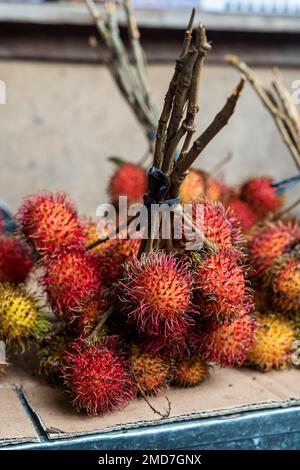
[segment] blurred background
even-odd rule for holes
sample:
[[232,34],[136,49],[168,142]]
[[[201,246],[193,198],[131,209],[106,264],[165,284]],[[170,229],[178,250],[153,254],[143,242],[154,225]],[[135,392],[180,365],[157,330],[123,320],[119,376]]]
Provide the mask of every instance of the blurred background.
[[[0,105],[0,157],[1,161],[0,182],[0,198],[4,198],[13,210],[17,208],[22,197],[39,189],[63,190],[69,193],[81,211],[94,215],[97,205],[106,199],[106,187],[109,175],[115,170],[106,157],[117,155],[134,162],[139,161],[147,149],[147,143],[142,130],[112,80],[105,64],[107,53],[103,47],[103,63],[89,45],[88,39],[96,30],[84,1],[0,0],[0,78],[6,85],[6,104]],[[197,8],[197,20],[206,24],[213,49],[207,60],[201,90],[201,110],[197,119],[199,132],[210,122],[238,81],[238,73],[224,62],[224,54],[237,54],[258,70],[262,79],[269,83],[273,66],[280,67],[287,86],[292,90],[293,81],[300,80],[300,0],[132,0],[142,35],[141,41],[147,56],[149,78],[153,100],[159,113],[181,44],[183,33],[193,6]],[[250,175],[269,174],[279,179],[296,174],[295,166],[276,129],[273,121],[251,88],[247,85],[232,121],[206,150],[197,166],[210,170],[231,151],[234,157],[224,171],[224,178],[229,183],[237,183]],[[288,195],[293,201],[297,196],[299,185]],[[124,17],[120,11],[120,23],[124,25]]]

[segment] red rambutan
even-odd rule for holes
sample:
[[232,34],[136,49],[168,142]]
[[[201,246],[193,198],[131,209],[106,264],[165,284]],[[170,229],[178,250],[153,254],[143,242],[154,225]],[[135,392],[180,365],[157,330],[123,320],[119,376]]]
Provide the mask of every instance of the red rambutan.
[[215,323],[209,323],[205,331],[198,334],[196,343],[198,346],[198,351],[207,361],[219,363],[223,367],[236,365],[241,366],[246,359],[247,354],[252,345],[254,336],[255,326],[255,322],[250,314],[244,309],[239,317],[230,323],[219,324]]
[[21,283],[25,281],[33,266],[33,260],[31,250],[25,242],[15,237],[3,235],[0,238],[0,282]]
[[78,308],[78,313],[77,324],[80,336],[85,337],[92,333],[93,329],[95,328],[101,317],[108,309],[112,302],[112,294],[105,289],[100,289],[100,291],[95,294],[91,297],[83,301]]
[[40,282],[45,288],[52,306],[57,314],[63,314],[66,318],[70,318],[71,314],[75,313],[81,303],[96,295],[102,285],[101,278],[96,260],[88,254],[80,250],[73,250],[59,252],[56,257],[48,259],[45,265],[45,275],[41,278]]
[[284,253],[286,249],[298,239],[300,240],[300,229],[296,224],[290,223],[285,224],[280,221],[259,227],[249,234],[248,241],[248,250],[250,263],[255,271],[255,275],[259,278],[263,277],[276,259]]
[[210,255],[201,261],[195,271],[195,304],[199,306],[201,312],[204,316],[208,316],[220,323],[232,320],[239,315],[246,300],[249,300],[250,295],[250,291],[246,286],[245,274],[243,268],[237,264],[229,251],[220,251]]
[[70,249],[82,247],[85,241],[84,232],[75,209],[65,194],[53,194],[47,191],[44,191],[36,195],[31,196],[25,199],[17,215],[17,219],[21,225],[23,233],[27,239],[41,255],[47,254],[51,255],[56,252],[63,249]]
[[93,416],[105,414],[115,409],[124,408],[133,397],[135,392],[135,386],[129,361],[124,353],[120,348],[116,337],[109,337],[104,341],[94,344],[86,345],[83,339],[79,339],[73,342],[71,346],[70,351],[65,354],[62,367],[62,375],[66,386],[73,396],[73,405],[80,411],[84,411],[88,414]]
[[129,203],[141,202],[143,200],[143,196],[147,191],[148,183],[147,174],[145,170],[140,166],[129,163],[125,163],[118,167],[118,168],[112,177],[109,184],[108,191],[112,201],[115,203],[118,203],[119,196],[127,196]]
[[248,202],[255,212],[261,217],[263,217],[271,213],[275,213],[281,206],[283,202],[284,198],[276,194],[276,188],[272,187],[272,179],[264,177],[259,177],[248,180],[243,186],[241,190],[241,198]]
[[138,254],[141,241],[137,239],[112,239],[105,243],[106,247],[105,247],[95,255],[103,280],[107,286],[110,286],[118,281],[121,275],[124,263],[130,260]]
[[227,202],[226,207],[230,208],[240,223],[242,231],[247,231],[251,228],[257,223],[258,219],[256,214],[248,203],[238,198],[232,198]]
[[271,275],[271,298],[273,307],[284,314],[290,313],[295,314],[300,314],[300,258],[288,254],[277,260]]
[[160,336],[148,338],[144,343],[144,347],[145,351],[153,355],[159,355],[163,357],[167,357],[173,359],[182,358],[189,353],[189,349],[188,338],[190,330],[194,325],[187,325],[183,330],[177,333],[176,332],[169,336]]
[[191,301],[192,297],[193,276],[188,270],[187,266],[181,261],[177,261],[173,254],[167,255],[162,252],[158,251],[147,254],[143,254],[140,260],[135,258],[125,264],[125,277],[121,282],[124,306],[129,319],[135,321],[139,330],[150,335],[170,336],[174,333],[180,333],[191,320],[187,314],[195,312]]

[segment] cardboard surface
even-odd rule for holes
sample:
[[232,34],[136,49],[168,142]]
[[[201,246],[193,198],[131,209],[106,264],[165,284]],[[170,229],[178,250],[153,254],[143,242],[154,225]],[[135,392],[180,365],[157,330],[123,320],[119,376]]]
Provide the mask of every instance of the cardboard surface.
[[34,442],[39,441],[39,437],[29,417],[26,412],[16,391],[12,386],[4,385],[3,386],[0,381],[0,404],[1,402],[0,411],[0,446],[1,446],[26,442]]
[[[68,397],[59,389],[41,383],[37,378],[27,377],[23,374],[20,383],[28,403],[38,418],[46,434],[49,439],[65,438],[77,436],[150,425],[158,425],[166,422],[183,421],[191,419],[227,415],[252,410],[300,405],[300,371],[295,369],[287,371],[273,372],[265,374],[245,369],[223,369],[215,368],[212,372],[210,378],[200,386],[188,389],[167,389],[163,395],[150,399],[152,405],[162,413],[166,411],[168,407],[165,394],[171,402],[171,412],[169,418],[163,419],[154,413],[143,399],[134,400],[123,410],[101,417],[91,417],[76,414],[70,404]],[[15,373],[12,377],[15,383],[19,375]],[[11,380],[10,376],[6,380]]]

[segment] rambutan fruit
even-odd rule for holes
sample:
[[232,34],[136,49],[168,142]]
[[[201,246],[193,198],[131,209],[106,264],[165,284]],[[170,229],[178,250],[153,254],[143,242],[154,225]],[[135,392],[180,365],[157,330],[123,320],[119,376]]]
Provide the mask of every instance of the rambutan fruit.
[[2,235],[0,238],[0,282],[8,282],[16,284],[24,282],[26,279],[33,266],[33,262],[32,253],[28,246],[25,242],[18,238],[10,236]]
[[249,261],[255,272],[256,277],[261,278],[265,276],[268,270],[273,264],[277,257],[281,256],[288,248],[291,244],[300,239],[300,228],[295,224],[289,222],[285,224],[279,220],[279,222],[267,224],[261,227],[257,227],[253,232],[249,234],[248,241],[248,247]]
[[72,341],[71,337],[65,329],[60,329],[62,330],[54,331],[47,335],[43,338],[39,345],[38,355],[39,365],[39,372],[47,376],[52,379],[57,380],[60,378],[60,374],[62,361],[66,351],[69,345]]
[[196,386],[203,382],[208,376],[209,372],[209,366],[205,360],[201,356],[197,355],[193,355],[183,359],[178,363],[176,365],[176,371],[173,378],[174,382],[177,386],[184,387],[191,387]]
[[141,241],[138,239],[112,239],[108,241],[106,245],[95,257],[98,263],[99,269],[101,273],[103,281],[107,286],[110,286],[118,281],[122,273],[124,263],[135,257],[138,253]]
[[112,303],[112,296],[106,289],[101,289],[101,290],[88,299],[84,300],[78,308],[77,324],[80,336],[83,337],[90,335],[98,323],[102,315],[107,311],[109,307]]
[[124,310],[127,314],[128,319],[134,321],[140,331],[145,332],[150,335],[170,336],[174,333],[180,333],[191,321],[188,313],[195,313],[192,303],[192,297],[193,277],[188,268],[184,262],[176,259],[173,254],[168,255],[159,251],[143,254],[140,260],[136,258],[126,263],[125,268],[125,278],[121,281],[122,293],[122,300],[124,304]]
[[127,196],[128,200],[128,203],[133,203],[142,202],[143,196],[147,191],[148,185],[148,180],[146,171],[141,167],[137,165],[129,163],[125,163],[118,167],[116,171],[112,177],[110,181],[108,189],[108,193],[113,203],[118,203],[119,197],[122,196]]
[[163,357],[167,357],[171,359],[181,359],[189,353],[189,348],[188,337],[190,333],[190,329],[195,325],[188,325],[178,333],[174,332],[171,336],[157,336],[148,338],[144,343],[144,347],[145,351],[155,356],[158,355]]
[[[100,237],[99,236],[97,228],[97,223],[90,219],[86,218],[83,222],[84,230],[84,234],[86,238],[86,241],[85,248],[89,247],[89,246],[98,241]],[[109,239],[106,241],[104,241],[93,248],[90,252],[93,256],[96,256],[104,249],[111,245],[111,240]],[[107,228],[103,228],[101,232],[105,237],[109,235],[108,230]]]
[[250,299],[251,290],[247,288],[245,276],[243,268],[237,264],[230,251],[220,251],[209,255],[201,261],[195,271],[195,303],[199,308],[204,316],[207,316],[220,323],[232,320],[238,316],[243,308],[245,301]]
[[22,286],[15,287],[7,283],[3,284],[0,284],[0,337],[5,340],[8,344],[13,342],[22,346],[24,346],[29,339],[37,339],[48,330],[49,324],[45,318],[43,313],[35,298],[25,292]]
[[229,188],[222,182],[218,180],[212,178],[206,173],[202,171],[194,169],[191,169],[187,176],[185,178],[180,187],[180,198],[182,204],[189,204],[201,198],[205,197],[209,200],[214,201],[221,201],[224,197],[229,191]]
[[73,405],[80,411],[84,411],[88,414],[93,416],[100,415],[125,407],[134,396],[135,392],[135,384],[132,373],[130,362],[122,350],[117,337],[110,337],[98,343],[85,344],[84,340],[80,338],[72,343],[70,349],[65,355],[62,366],[62,375],[66,386],[73,398]]
[[56,257],[48,259],[45,265],[45,274],[39,281],[45,288],[52,306],[57,315],[63,314],[66,318],[70,318],[72,313],[74,313],[80,304],[97,294],[102,285],[97,262],[91,255],[81,250],[71,250],[57,253]]
[[203,332],[199,332],[195,337],[196,339],[195,344],[199,352],[205,360],[218,363],[223,367],[230,366],[241,366],[244,362],[248,352],[252,345],[255,328],[255,321],[245,308],[238,318],[229,323],[218,324],[214,322],[209,323]]
[[72,249],[82,247],[85,242],[84,232],[75,209],[65,194],[57,194],[55,195],[50,192],[45,191],[35,195],[31,196],[25,199],[17,214],[17,219],[28,242],[31,243],[36,250],[41,255],[51,255],[62,249]]
[[258,222],[258,218],[256,214],[251,207],[247,202],[240,200],[242,199],[231,197],[225,206],[230,208],[237,219],[240,223],[241,229],[244,233],[250,229]]
[[293,350],[293,344],[296,338],[296,332],[292,323],[281,315],[269,314],[255,314],[256,327],[253,344],[247,356],[247,360],[249,364],[258,369],[264,371],[268,371],[272,369],[280,369],[285,368],[291,365],[291,361]]
[[300,258],[289,255],[285,255],[278,259],[272,271],[271,278],[271,295],[273,307],[284,314],[295,313],[300,313]]
[[150,354],[137,345],[133,345],[130,354],[130,360],[133,371],[133,374],[137,384],[137,393],[142,393],[152,395],[157,395],[160,390],[168,385],[172,376],[171,366],[172,368],[171,362],[162,356]]
[[[192,208],[192,215],[196,226],[199,231],[204,234],[205,238],[211,243],[215,245],[220,249],[225,250],[231,250],[237,259],[242,257],[243,253],[242,254],[243,237],[240,230],[239,223],[230,210],[226,210],[221,203],[208,201],[206,198],[195,202]],[[185,226],[185,231],[188,239],[192,238],[188,228]],[[197,206],[200,207],[200,214],[197,215]]]
[[241,193],[241,198],[248,202],[253,209],[260,217],[264,217],[271,213],[274,213],[279,210],[283,203],[284,199],[283,197],[276,194],[276,188],[272,187],[272,179],[264,177],[258,177],[249,180],[242,186]]

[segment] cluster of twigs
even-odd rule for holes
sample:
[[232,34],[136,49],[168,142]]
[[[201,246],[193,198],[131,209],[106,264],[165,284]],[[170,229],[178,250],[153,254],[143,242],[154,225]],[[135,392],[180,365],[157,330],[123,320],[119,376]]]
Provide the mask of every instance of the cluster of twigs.
[[[105,3],[106,19],[101,13],[99,9],[93,0],[85,0],[102,40],[110,52],[110,59],[105,61],[110,72],[121,93],[133,111],[138,120],[142,126],[149,143],[150,150],[152,150],[157,126],[157,119],[155,109],[151,101],[150,90],[146,69],[145,56],[140,41],[140,33],[132,10],[128,0],[123,0],[122,5],[126,16],[131,58],[121,38],[117,15],[117,6],[116,2]],[[101,60],[104,60],[102,55],[100,43],[94,35],[90,39],[90,44],[97,52]],[[130,57],[133,63],[131,65]]]
[[[243,77],[221,110],[215,117],[212,122],[202,134],[192,142],[193,136],[196,130],[195,123],[195,117],[199,110],[198,97],[204,60],[211,47],[207,40],[205,27],[201,24],[197,29],[194,42],[193,39],[193,26],[195,10],[193,10],[185,35],[180,56],[176,63],[175,70],[168,89],[158,126],[152,168],[148,175],[158,173],[163,176],[164,184],[155,196],[151,190],[151,180],[150,182],[149,200],[158,204],[171,201],[176,201],[172,206],[174,213],[180,214],[188,226],[197,234],[197,230],[192,221],[183,213],[181,204],[178,198],[180,186],[191,166],[206,147],[228,122],[234,111],[244,84]],[[154,230],[151,226],[152,219],[148,219],[148,237],[142,240],[140,251],[139,255],[157,248],[164,249],[169,252],[173,250],[172,230],[170,230],[170,239],[162,240],[160,236],[160,230],[161,220],[158,220],[157,225]],[[88,247],[91,249],[106,240],[99,241]],[[204,243],[211,245],[205,238]],[[122,229],[118,227],[117,232]]]
[[[292,157],[299,172],[300,172],[300,115],[291,95],[282,78],[278,69],[274,69],[273,74],[273,79],[270,86],[266,87],[262,82],[256,72],[249,67],[246,63],[242,61],[236,56],[228,55],[226,58],[228,63],[232,65],[240,71],[252,86],[266,108],[271,114],[279,131],[283,141],[286,145]],[[300,202],[300,197],[298,200],[278,214],[277,217],[282,217],[285,213],[289,212],[297,206]]]

